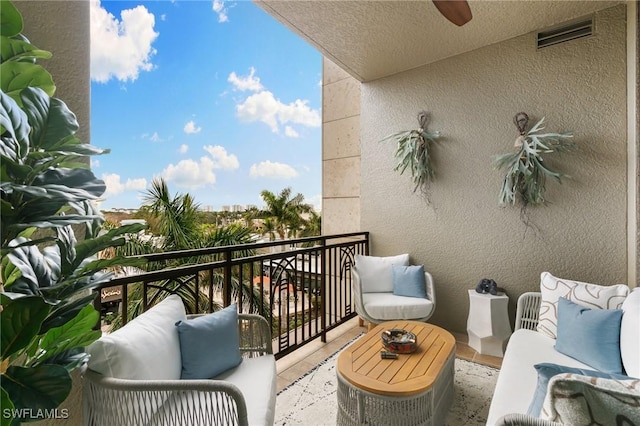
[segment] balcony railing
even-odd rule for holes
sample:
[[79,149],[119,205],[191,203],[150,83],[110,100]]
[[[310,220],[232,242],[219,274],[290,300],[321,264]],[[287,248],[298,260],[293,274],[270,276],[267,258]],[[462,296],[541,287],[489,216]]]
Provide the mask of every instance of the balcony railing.
[[98,290],[102,293],[96,302],[104,316],[106,304],[117,305],[123,324],[171,294],[181,295],[188,313],[208,313],[236,302],[239,312],[260,314],[270,322],[272,328],[274,351],[277,359],[318,337],[325,341],[327,332],[355,316],[351,290],[351,270],[356,254],[369,254],[369,233],[362,232],[270,242],[161,253],[139,256],[147,260],[147,271],[139,270],[130,275],[117,278]]

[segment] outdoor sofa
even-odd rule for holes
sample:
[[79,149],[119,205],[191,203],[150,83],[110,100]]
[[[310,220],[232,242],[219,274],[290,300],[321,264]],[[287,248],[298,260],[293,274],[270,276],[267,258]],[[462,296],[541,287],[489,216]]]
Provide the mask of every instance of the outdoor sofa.
[[513,426],[518,425],[589,425],[640,424],[640,321],[640,287],[631,292],[626,285],[602,286],[557,278],[545,271],[541,276],[541,292],[522,294],[517,303],[515,330],[507,346],[489,412],[487,425]]
[[202,425],[272,425],[274,421],[276,394],[276,370],[269,325],[265,319],[256,315],[238,314],[235,304],[215,313],[199,316],[187,316],[181,297],[172,295],[137,317],[119,330],[103,336],[86,349],[91,356],[84,378],[83,391],[83,424],[94,426],[137,425],[197,426]]

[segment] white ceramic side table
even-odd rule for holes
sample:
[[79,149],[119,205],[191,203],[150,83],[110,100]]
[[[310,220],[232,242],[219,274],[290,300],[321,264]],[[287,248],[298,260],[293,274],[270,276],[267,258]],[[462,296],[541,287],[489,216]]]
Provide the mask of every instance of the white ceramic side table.
[[509,299],[507,295],[503,293],[499,293],[496,295],[478,293],[473,289],[468,290],[470,306],[467,324],[467,329],[469,341],[469,345],[479,353],[493,356],[502,357],[504,353],[504,348],[507,340],[512,332],[508,315],[508,303]]

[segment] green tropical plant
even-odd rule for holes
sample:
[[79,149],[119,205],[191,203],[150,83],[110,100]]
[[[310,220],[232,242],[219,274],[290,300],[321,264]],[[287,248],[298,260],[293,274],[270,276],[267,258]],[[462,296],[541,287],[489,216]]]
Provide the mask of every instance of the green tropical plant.
[[436,142],[440,135],[439,131],[428,131],[427,126],[429,119],[429,114],[425,111],[421,111],[418,115],[419,129],[415,130],[403,131],[389,135],[382,139],[381,142],[392,141],[397,142],[397,148],[395,152],[396,164],[393,171],[399,171],[401,175],[408,169],[411,174],[414,185],[414,192],[419,188],[426,193],[430,183],[435,178],[435,171],[432,161],[432,142]]
[[[140,210],[145,211],[144,219],[156,225],[150,230],[155,234],[152,240],[135,235],[128,238],[126,243],[114,249],[109,255],[138,256],[167,251],[175,251],[248,244],[255,241],[250,229],[237,222],[226,226],[211,226],[200,223],[201,212],[190,194],[181,194],[171,195],[167,183],[160,178],[153,181],[150,189],[144,193],[144,204]],[[194,289],[190,288],[191,280],[186,283],[173,280],[164,280],[155,284],[164,290],[154,289],[148,290],[147,299],[160,301],[172,291],[181,296],[188,312],[205,312],[208,308],[209,298],[207,290],[210,286],[217,290],[221,290],[223,285],[223,276],[219,273],[201,273],[198,280],[201,294],[196,300]],[[231,279],[231,295],[235,300],[242,292],[242,300],[246,302],[245,310],[251,312],[264,312],[267,318],[269,314],[268,304],[261,303],[259,295],[248,282],[241,283],[235,276]],[[173,260],[148,262],[144,267],[145,272],[194,264],[223,260],[223,255],[207,255],[189,256]],[[143,311],[143,301],[142,285],[129,285],[127,307],[128,319],[134,318]],[[255,254],[253,250],[236,250],[235,257],[248,257]],[[121,315],[117,314],[111,324],[113,330],[121,327],[123,322]],[[214,305],[214,310],[221,307]]]
[[515,145],[517,151],[496,156],[494,160],[494,166],[498,169],[506,168],[506,173],[502,185],[499,198],[499,205],[516,205],[517,198],[521,200],[523,207],[543,205],[547,202],[544,197],[546,179],[551,178],[561,183],[561,178],[568,176],[563,173],[552,170],[544,161],[543,154],[548,154],[566,151],[575,147],[574,143],[568,140],[573,137],[572,132],[558,133],[542,133],[544,121],[544,117],[527,132],[526,128],[529,117],[524,113],[518,113],[513,119],[520,132]]
[[171,197],[166,181],[162,178],[158,178],[153,180],[150,188],[145,192],[143,199],[151,214],[157,217],[158,234],[166,238],[162,247],[166,250],[179,250],[188,248],[192,248],[198,237],[198,212],[199,206],[190,194],[178,194]]
[[264,219],[271,219],[275,232],[282,241],[288,236],[294,237],[304,221],[300,215],[311,212],[312,207],[304,202],[304,197],[300,192],[292,197],[292,188],[286,187],[277,195],[267,190],[261,191],[261,196],[267,207],[259,215]]
[[[71,389],[70,372],[88,360],[83,348],[101,336],[93,328],[99,317],[92,305],[96,293],[92,291],[112,278],[106,269],[118,265],[139,265],[140,261],[120,258],[98,259],[96,254],[107,248],[124,244],[124,234],[142,229],[138,224],[101,232],[103,218],[91,202],[104,193],[105,183],[94,176],[88,166],[87,156],[105,154],[109,152],[81,142],[75,135],[79,127],[76,118],[63,101],[53,97],[55,86],[50,74],[34,60],[51,57],[50,53],[37,49],[22,34],[22,16],[10,1],[2,1],[0,13],[1,26],[0,107],[1,243],[0,277],[2,282],[0,324],[2,331],[0,346],[2,371],[1,396],[2,408],[10,410],[11,416],[1,415],[0,425],[13,425],[30,420],[29,413],[57,408],[67,397]],[[83,231],[83,239],[79,241],[75,235]]]

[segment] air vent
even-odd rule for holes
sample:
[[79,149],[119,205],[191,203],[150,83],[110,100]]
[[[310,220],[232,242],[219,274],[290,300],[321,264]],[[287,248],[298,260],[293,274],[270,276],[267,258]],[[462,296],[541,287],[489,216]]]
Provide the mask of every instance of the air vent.
[[587,37],[593,35],[594,21],[593,17],[589,17],[589,18],[564,24],[545,31],[538,32],[537,37],[537,47],[539,49],[581,38]]

